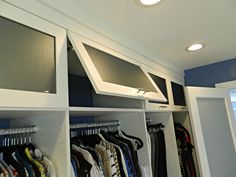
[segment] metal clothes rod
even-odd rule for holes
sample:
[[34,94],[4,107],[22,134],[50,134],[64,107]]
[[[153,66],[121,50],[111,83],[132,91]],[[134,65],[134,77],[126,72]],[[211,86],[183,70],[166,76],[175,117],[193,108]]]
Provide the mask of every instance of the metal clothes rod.
[[120,121],[110,121],[108,122],[91,123],[86,123],[76,124],[72,124],[70,125],[70,129],[79,129],[92,128],[107,127],[121,126],[120,125]]
[[28,127],[16,128],[0,129],[0,135],[7,135],[20,134],[24,134],[35,133],[37,131],[37,127],[35,126],[32,126]]

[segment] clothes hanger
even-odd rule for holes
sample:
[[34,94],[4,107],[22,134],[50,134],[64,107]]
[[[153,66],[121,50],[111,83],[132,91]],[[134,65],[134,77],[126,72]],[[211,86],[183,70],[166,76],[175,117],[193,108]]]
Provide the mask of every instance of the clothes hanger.
[[124,131],[120,130],[120,126],[115,127],[117,128],[117,130],[114,134],[116,137],[117,135],[130,141],[131,141],[134,146],[134,148],[135,146],[137,150],[142,148],[143,146],[143,142],[140,138],[129,135],[127,135]]

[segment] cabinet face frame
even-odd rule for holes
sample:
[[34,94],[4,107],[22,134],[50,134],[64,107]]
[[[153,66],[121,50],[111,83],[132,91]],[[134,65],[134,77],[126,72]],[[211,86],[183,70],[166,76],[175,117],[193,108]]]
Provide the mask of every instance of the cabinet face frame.
[[[102,94],[116,96],[127,97],[129,98],[148,99],[160,101],[166,101],[166,99],[159,89],[152,80],[148,73],[144,71],[142,67],[128,56],[124,55],[119,52],[112,49],[96,42],[90,40],[71,31],[68,31],[68,36],[73,46],[75,51],[81,62],[97,94]],[[157,92],[156,93],[152,92],[148,92],[144,93],[144,92],[139,90],[139,89],[121,85],[116,84],[103,81],[100,75],[88,53],[85,48],[84,44],[88,45],[104,52],[111,55],[133,64],[139,66],[153,86]]]
[[167,92],[169,104],[156,103],[151,103],[147,98],[145,101],[145,107],[146,111],[150,112],[155,111],[170,111],[179,112],[177,111],[183,112],[187,111],[187,106],[184,106],[174,105],[174,101],[172,89],[171,84],[171,82],[174,82],[181,85],[184,85],[184,82],[180,80],[173,78],[166,74],[156,70],[148,67],[144,67],[144,70],[148,73],[155,75],[164,79],[165,79],[166,83]]
[[[146,111],[169,111],[173,108],[171,106],[173,101],[172,96],[170,84],[170,80],[169,76],[166,75],[162,73],[155,70],[150,70],[150,68],[145,68],[145,70],[146,72],[152,74],[165,80],[167,93],[168,97],[168,104],[165,104],[161,102],[155,103],[149,101],[151,100],[146,99],[145,102],[145,107]],[[147,75],[151,76],[149,74]]]
[[1,99],[0,102],[0,106],[9,107],[52,107],[63,108],[68,106],[68,102],[67,79],[67,62],[66,57],[67,59],[66,50],[66,31],[60,27],[53,24],[45,20],[33,15],[13,6],[1,1],[0,4],[1,8],[0,15],[8,19],[29,27],[39,31],[50,35],[55,37],[55,52],[56,84],[56,93],[52,94],[41,92],[24,91],[5,89],[0,89],[0,95]]

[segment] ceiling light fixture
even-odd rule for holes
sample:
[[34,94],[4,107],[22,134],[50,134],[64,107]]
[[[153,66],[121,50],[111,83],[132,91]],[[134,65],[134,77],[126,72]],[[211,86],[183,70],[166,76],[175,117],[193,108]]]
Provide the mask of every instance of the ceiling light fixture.
[[162,0],[136,0],[140,3],[139,4],[146,6],[151,6],[156,4],[160,2]]
[[204,46],[205,45],[198,43],[200,44],[193,44],[187,48],[187,51],[191,51],[190,52],[199,50],[203,48]]

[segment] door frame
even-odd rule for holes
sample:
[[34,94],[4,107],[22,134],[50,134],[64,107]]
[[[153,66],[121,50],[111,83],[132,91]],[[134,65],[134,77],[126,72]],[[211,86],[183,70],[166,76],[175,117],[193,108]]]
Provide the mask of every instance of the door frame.
[[215,87],[218,88],[234,89],[236,89],[236,80],[232,81],[231,81],[219,83],[215,84]]
[[208,161],[204,139],[198,107],[197,98],[222,98],[225,100],[226,110],[228,116],[228,120],[233,141],[234,145],[235,153],[236,151],[236,121],[235,123],[230,97],[227,89],[219,88],[214,88],[192,87],[185,87],[185,89],[186,101],[188,106],[190,118],[191,123],[193,131],[195,143],[198,158],[198,162],[200,169],[200,175],[204,177],[211,177],[210,169],[209,166]]

